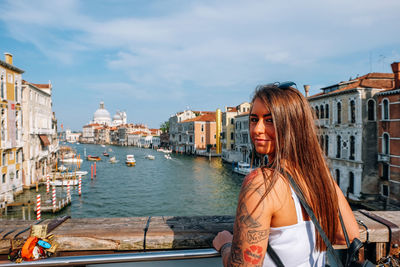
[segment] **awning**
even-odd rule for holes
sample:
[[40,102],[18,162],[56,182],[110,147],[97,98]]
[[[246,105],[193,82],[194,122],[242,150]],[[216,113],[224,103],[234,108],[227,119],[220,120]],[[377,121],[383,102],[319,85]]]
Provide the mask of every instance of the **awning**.
[[39,137],[43,146],[47,146],[51,144],[50,143],[47,137],[47,135],[43,135],[39,134]]

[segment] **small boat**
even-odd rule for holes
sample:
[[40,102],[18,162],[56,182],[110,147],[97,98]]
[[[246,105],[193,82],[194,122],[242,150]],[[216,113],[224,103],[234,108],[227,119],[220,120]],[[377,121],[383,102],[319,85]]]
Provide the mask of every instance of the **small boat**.
[[65,159],[60,159],[61,162],[66,163],[71,163],[69,164],[76,163],[74,164],[78,163],[82,163],[83,161],[82,159],[72,158],[63,158]]
[[52,186],[67,186],[69,181],[69,183],[70,186],[74,186],[78,185],[79,180],[77,179],[62,179],[64,180],[59,180],[51,181],[50,184]]
[[135,155],[127,155],[126,158],[126,164],[128,167],[135,166],[136,162],[134,156]]
[[99,161],[102,159],[98,156],[94,156],[88,155],[87,158],[88,161]]
[[105,147],[104,143],[103,145],[102,143],[101,147]]
[[64,165],[60,165],[62,166],[58,167],[58,170],[62,172],[66,171],[67,169]]
[[103,156],[109,157],[109,154],[107,152],[103,152]]
[[153,155],[149,155],[151,154],[145,156],[145,158],[152,160],[156,159],[155,158],[155,156]]
[[165,149],[161,148],[160,148],[156,150],[158,151],[156,152],[162,152],[167,154],[172,153],[172,150]]
[[110,158],[109,161],[111,163],[116,163],[119,161],[115,159],[117,158],[114,156]]
[[167,159],[172,159],[170,155],[168,154],[166,154],[163,156]]
[[237,173],[242,175],[246,175],[250,173],[253,169],[254,168],[251,168],[250,164],[249,164],[245,162],[238,162],[238,165],[235,167],[234,167],[233,171]]

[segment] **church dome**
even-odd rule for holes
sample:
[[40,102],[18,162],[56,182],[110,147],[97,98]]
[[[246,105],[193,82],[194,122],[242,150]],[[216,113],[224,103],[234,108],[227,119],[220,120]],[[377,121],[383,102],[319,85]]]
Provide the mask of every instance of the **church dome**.
[[118,120],[122,120],[121,116],[117,113],[117,115],[116,113],[113,117],[113,121]]
[[100,102],[100,106],[99,109],[98,108],[94,114],[94,117],[93,122],[96,123],[103,124],[107,124],[107,125],[111,123],[111,118],[110,114],[104,107],[104,102]]

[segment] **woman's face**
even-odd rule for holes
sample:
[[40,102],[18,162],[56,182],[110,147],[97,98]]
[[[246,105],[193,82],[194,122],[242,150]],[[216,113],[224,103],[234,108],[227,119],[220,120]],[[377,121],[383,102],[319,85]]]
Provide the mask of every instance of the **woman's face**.
[[249,125],[250,133],[251,138],[257,152],[261,154],[268,155],[273,158],[275,151],[275,142],[276,136],[271,114],[269,110],[265,105],[261,99],[256,98],[253,105],[250,115],[250,121]]

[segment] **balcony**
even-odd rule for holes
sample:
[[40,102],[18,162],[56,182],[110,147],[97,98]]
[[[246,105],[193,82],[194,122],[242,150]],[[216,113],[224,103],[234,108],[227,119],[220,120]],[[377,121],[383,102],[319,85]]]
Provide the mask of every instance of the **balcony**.
[[388,154],[378,154],[378,162],[384,162],[389,163],[390,159],[390,155]]
[[42,128],[33,128],[30,130],[30,134],[41,134],[50,135],[55,134],[55,133],[54,129]]

